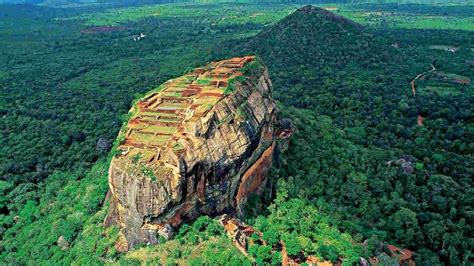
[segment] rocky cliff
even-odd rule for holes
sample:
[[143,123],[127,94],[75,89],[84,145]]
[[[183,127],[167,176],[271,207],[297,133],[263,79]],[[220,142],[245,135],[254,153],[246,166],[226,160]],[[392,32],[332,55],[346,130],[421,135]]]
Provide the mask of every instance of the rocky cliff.
[[109,171],[109,180],[111,204],[105,225],[116,224],[121,228],[121,237],[116,247],[123,252],[140,243],[156,243],[159,236],[169,238],[182,223],[193,219],[202,214],[213,215],[229,211],[239,211],[249,194],[260,192],[265,184],[267,171],[271,165],[274,146],[275,104],[270,95],[271,85],[266,67],[255,57],[248,56],[215,62],[165,83],[145,96],[132,106],[128,123],[120,132],[118,154],[112,159]]

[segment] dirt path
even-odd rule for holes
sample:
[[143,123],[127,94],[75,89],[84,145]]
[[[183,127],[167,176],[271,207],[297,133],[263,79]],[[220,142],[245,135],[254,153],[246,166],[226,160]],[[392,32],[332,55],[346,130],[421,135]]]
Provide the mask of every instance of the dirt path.
[[417,123],[419,126],[423,126],[424,117],[420,115],[418,115],[417,122]]
[[426,71],[417,75],[410,83],[412,91],[413,97],[416,97],[416,84],[415,82],[419,79],[425,76],[427,74],[436,71],[436,69],[433,64],[429,64],[431,65],[431,70]]
[[[422,73],[418,74],[410,83],[413,97],[416,97],[416,81],[421,78],[425,76],[427,74],[436,71],[436,69],[434,65],[433,64],[429,64],[431,65],[431,69]],[[418,117],[417,122],[418,126],[423,126],[424,117],[419,114]]]

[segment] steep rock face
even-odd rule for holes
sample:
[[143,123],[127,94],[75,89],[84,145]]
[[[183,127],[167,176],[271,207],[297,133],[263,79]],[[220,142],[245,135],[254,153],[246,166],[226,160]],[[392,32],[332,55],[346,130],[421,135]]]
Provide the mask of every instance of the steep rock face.
[[121,236],[117,248],[124,251],[140,243],[156,243],[158,235],[169,238],[182,222],[194,219],[201,214],[212,215],[234,210],[238,212],[240,207],[250,193],[259,193],[265,184],[267,171],[271,165],[274,146],[275,104],[270,95],[271,85],[266,67],[256,58],[247,56],[212,63],[176,79],[170,80],[144,97],[132,107],[127,127],[122,129],[119,137],[121,141],[120,153],[112,159],[109,171],[109,180],[111,204],[105,225],[116,224],[121,228]]

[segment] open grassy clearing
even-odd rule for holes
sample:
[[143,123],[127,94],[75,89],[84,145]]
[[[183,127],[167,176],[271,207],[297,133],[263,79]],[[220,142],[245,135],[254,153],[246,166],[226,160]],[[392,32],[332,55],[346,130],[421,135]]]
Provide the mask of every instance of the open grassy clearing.
[[446,16],[417,16],[401,14],[394,16],[388,18],[388,24],[397,27],[403,28],[426,29],[439,29],[462,30],[467,30],[474,31],[474,17],[462,18],[457,18]]
[[429,79],[433,79],[438,81],[451,83],[464,84],[470,84],[471,80],[469,77],[452,73],[445,72],[441,71],[435,71],[429,78]]
[[169,139],[169,135],[161,135],[147,134],[143,134],[136,132],[132,132],[129,137],[131,139],[137,140],[138,141],[142,144],[149,145],[162,145]]
[[[411,5],[392,5],[361,5],[341,4],[321,5],[334,13],[344,16],[364,25],[413,29],[433,29],[456,30],[465,30],[474,31],[474,6],[455,6],[445,12],[439,12],[437,6]],[[465,11],[458,11],[461,9],[465,9]]]
[[439,50],[450,51],[454,52],[458,50],[460,48],[458,47],[447,45],[431,45],[430,44],[429,49],[434,50]]
[[115,8],[100,12],[90,14],[86,14],[72,18],[73,19],[84,20],[86,25],[91,26],[116,26],[125,23],[155,17],[166,18],[189,17],[201,18],[206,21],[210,26],[225,25],[236,25],[245,23],[262,24],[267,24],[275,22],[281,19],[295,10],[299,6],[295,5],[269,4],[271,5],[226,4],[160,4],[135,7]]
[[[93,13],[89,13],[66,19],[70,20],[82,20],[86,26],[115,26],[150,18],[194,18],[209,25],[209,31],[218,26],[239,25],[248,23],[259,25],[266,25],[274,23],[292,12],[302,5],[286,4],[228,4],[224,3],[212,4],[195,4],[185,3],[181,4],[158,4],[135,7],[114,8]],[[334,13],[344,16],[364,25],[416,29],[474,30],[474,6],[466,6],[464,12],[460,6],[450,6],[447,12],[438,12],[442,7],[417,5],[401,5],[401,7],[394,5],[367,5],[345,4],[328,4],[320,6]],[[241,37],[253,36],[258,30],[250,30],[249,32],[241,33]]]
[[157,117],[157,116],[161,118],[161,117],[166,118],[175,118],[176,116],[176,114],[163,113],[157,112],[148,112],[144,111],[139,113],[140,116],[144,116]]
[[176,131],[176,128],[174,127],[159,126],[149,125],[149,126],[140,131],[141,132],[146,133],[169,134],[171,134],[170,135]]
[[423,88],[422,88],[419,90],[421,94],[425,93],[426,92],[432,92],[437,94],[441,96],[456,96],[461,94],[460,90],[459,90],[456,88],[451,87],[447,86],[427,86]]

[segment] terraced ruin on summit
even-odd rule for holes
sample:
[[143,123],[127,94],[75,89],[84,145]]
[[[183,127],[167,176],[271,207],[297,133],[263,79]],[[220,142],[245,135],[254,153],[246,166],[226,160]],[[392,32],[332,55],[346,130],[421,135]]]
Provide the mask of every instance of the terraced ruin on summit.
[[205,67],[197,68],[185,75],[168,81],[156,89],[150,92],[138,102],[132,111],[132,116],[129,122],[124,142],[118,149],[122,151],[121,156],[148,163],[155,162],[160,158],[161,152],[170,147],[177,155],[187,149],[197,148],[197,140],[190,130],[186,130],[192,123],[205,116],[213,106],[231,90],[229,83],[232,79],[242,75],[241,69],[248,63],[254,60],[254,56],[245,56],[211,63]]
[[121,237],[116,250],[125,251],[138,244],[157,242],[157,234],[169,239],[183,222],[191,221],[202,214],[215,215],[229,211],[240,213],[249,195],[261,193],[265,185],[268,171],[272,164],[272,157],[275,146],[276,105],[271,96],[271,82],[268,76],[268,70],[260,59],[251,56],[245,56],[211,63],[165,83],[150,92],[133,105],[129,113],[130,119],[119,135],[119,152],[112,158],[109,170],[109,180],[111,204],[105,225],[116,224],[121,228]]

